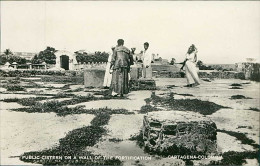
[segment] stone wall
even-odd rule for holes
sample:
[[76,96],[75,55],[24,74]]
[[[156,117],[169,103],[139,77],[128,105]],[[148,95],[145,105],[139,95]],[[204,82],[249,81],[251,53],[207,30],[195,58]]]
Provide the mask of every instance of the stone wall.
[[[200,70],[198,73],[199,77],[202,78],[209,78],[226,79],[245,79],[245,74],[243,72],[225,71],[206,70],[205,70]],[[185,72],[180,72],[162,71],[153,71],[153,76],[159,78],[181,78],[185,77]]]
[[105,73],[105,69],[91,68],[87,69],[85,69],[84,72],[84,83],[85,87],[102,87],[103,85]]
[[74,69],[77,70],[82,70],[86,69],[95,68],[105,69],[107,64],[107,62],[101,62],[97,63],[91,63],[79,64],[75,64]]

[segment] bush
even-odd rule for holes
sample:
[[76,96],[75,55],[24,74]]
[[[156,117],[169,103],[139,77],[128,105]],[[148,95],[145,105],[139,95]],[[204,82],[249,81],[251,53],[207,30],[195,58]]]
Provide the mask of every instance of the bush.
[[56,59],[55,52],[56,52],[55,48],[49,47],[48,46],[45,50],[41,51],[40,52],[39,54],[34,56],[32,60],[32,63],[35,64],[40,64],[44,62],[46,62],[48,64],[56,64]]
[[108,60],[109,54],[105,52],[103,52],[97,51],[97,52],[89,54],[84,52],[83,53],[77,52],[75,52],[76,56],[76,59],[78,63],[91,63],[104,62],[108,62]]
[[0,64],[3,65],[7,62],[9,62],[11,65],[14,61],[15,62],[18,64],[26,64],[26,59],[18,56],[12,55],[0,55]]

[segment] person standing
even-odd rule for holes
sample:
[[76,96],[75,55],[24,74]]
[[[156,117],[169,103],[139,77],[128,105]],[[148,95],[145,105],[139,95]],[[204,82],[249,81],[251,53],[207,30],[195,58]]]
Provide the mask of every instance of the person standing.
[[112,69],[112,80],[110,88],[111,88],[112,92],[112,96],[116,96],[118,95],[123,96],[123,94],[125,94],[129,93],[129,78],[128,74],[130,70],[130,50],[124,46],[124,40],[122,39],[120,39],[117,41],[118,45],[114,50],[112,57],[110,69]]
[[105,89],[106,87],[106,89],[110,87],[112,78],[112,74],[110,72],[110,66],[112,57],[115,47],[110,48],[112,49],[112,53],[110,54],[109,55],[107,65],[106,64],[106,69],[104,78],[104,82],[103,85]]
[[143,63],[143,74],[142,72],[143,76],[141,77],[146,78],[151,78],[152,76],[152,67],[151,69],[152,56],[148,50],[149,46],[149,44],[150,43],[146,42],[144,44],[144,50],[142,51]]
[[192,44],[189,48],[186,54],[186,58],[183,63],[183,66],[181,68],[182,71],[185,66],[185,72],[187,80],[187,87],[193,87],[199,85],[200,83],[198,75],[196,66],[197,56],[197,51],[198,53],[196,46]]

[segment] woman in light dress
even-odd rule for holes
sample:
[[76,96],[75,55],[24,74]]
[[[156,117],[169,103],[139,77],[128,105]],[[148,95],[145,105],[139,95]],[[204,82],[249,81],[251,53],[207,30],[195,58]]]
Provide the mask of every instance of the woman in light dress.
[[181,71],[184,67],[185,68],[185,72],[187,80],[187,87],[192,87],[197,86],[201,83],[200,82],[197,71],[198,69],[196,67],[197,55],[197,51],[198,53],[196,46],[192,44],[189,48],[187,54],[186,53],[186,58],[184,62],[183,61],[183,66],[181,67]]
[[107,89],[109,89],[109,88],[111,84],[112,77],[112,73],[110,71],[110,66],[113,52],[114,52],[115,47],[110,48],[112,49],[112,54],[109,54],[108,61],[106,67],[105,75],[104,80],[103,87]]

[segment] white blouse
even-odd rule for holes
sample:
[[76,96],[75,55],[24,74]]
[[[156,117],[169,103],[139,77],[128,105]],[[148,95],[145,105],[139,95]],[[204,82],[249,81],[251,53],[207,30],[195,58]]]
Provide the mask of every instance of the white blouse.
[[196,55],[198,51],[196,51],[198,50],[194,51],[190,54],[189,55],[187,52],[186,57],[187,60],[195,63],[196,62],[195,55]]

